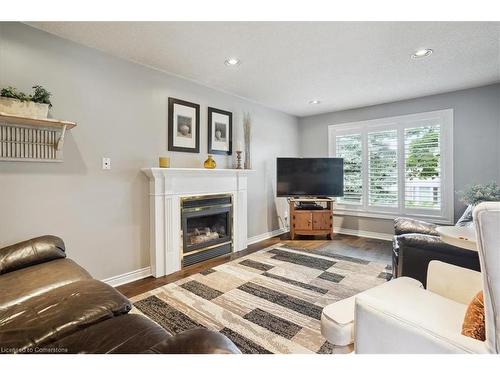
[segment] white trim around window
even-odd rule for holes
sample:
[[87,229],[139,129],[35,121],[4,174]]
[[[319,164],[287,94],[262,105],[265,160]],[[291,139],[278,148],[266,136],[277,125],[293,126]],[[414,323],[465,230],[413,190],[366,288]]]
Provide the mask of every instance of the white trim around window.
[[[328,126],[329,152],[330,157],[337,157],[337,148],[336,139],[343,140],[342,136],[361,135],[361,158],[358,151],[355,157],[358,161],[354,168],[361,166],[361,175],[359,179],[354,179],[357,186],[358,180],[362,184],[361,190],[354,189],[351,195],[345,195],[352,198],[350,202],[346,199],[339,199],[336,206],[336,213],[344,215],[392,219],[398,216],[406,216],[443,224],[453,224],[454,210],[453,167],[453,109],[442,110],[369,120],[365,121],[338,124]],[[439,150],[439,182],[433,182],[436,202],[433,208],[408,206],[408,191],[412,191],[411,184],[407,182],[407,172],[405,139],[407,141],[405,130],[422,128],[433,126],[439,129],[439,137],[435,144],[435,150]],[[389,205],[374,203],[373,194],[369,195],[368,187],[369,181],[368,171],[369,155],[368,135],[378,132],[391,130],[392,164],[395,160],[394,153],[397,153],[397,164],[391,175],[384,178],[397,180],[397,186],[391,192],[393,198]],[[427,192],[423,193],[416,189],[415,195],[422,194],[425,200]],[[397,188],[397,203],[395,198]],[[394,131],[398,132],[395,138]]]

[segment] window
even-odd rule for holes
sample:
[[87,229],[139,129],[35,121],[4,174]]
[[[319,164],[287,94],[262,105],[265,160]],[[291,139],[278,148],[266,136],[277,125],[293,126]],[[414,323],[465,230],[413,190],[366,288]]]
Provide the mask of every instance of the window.
[[338,136],[336,140],[336,154],[340,157],[344,158],[344,196],[339,198],[339,201],[348,204],[362,204],[362,141],[361,134],[351,134],[353,135]]
[[398,160],[397,149],[397,130],[387,130],[387,131],[368,132],[368,201],[370,206],[398,207],[398,185],[397,164]]
[[441,208],[440,151],[440,125],[404,129],[405,131],[404,137],[405,145],[405,205],[408,209],[412,207],[419,208],[426,208],[438,210]]
[[452,141],[453,121],[453,109],[437,111],[329,126],[330,155],[344,158],[344,196],[337,200],[337,212],[351,215],[390,218],[401,215],[418,217],[440,223],[451,223],[453,219],[453,167],[452,163],[453,149]]

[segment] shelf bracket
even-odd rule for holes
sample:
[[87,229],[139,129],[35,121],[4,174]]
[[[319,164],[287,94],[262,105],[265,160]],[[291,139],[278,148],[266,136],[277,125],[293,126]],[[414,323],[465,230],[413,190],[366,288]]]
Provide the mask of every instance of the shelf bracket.
[[56,149],[57,151],[61,151],[63,147],[64,143],[65,132],[66,132],[67,125],[63,125],[61,132],[61,134],[57,142]]

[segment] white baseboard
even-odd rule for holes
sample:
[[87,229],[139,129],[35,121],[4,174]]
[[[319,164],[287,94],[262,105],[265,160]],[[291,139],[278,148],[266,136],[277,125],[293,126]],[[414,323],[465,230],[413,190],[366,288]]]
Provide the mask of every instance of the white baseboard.
[[[116,287],[134,281],[151,276],[152,274],[150,266],[144,268],[132,271],[119,275],[104,279],[102,281],[114,287]],[[392,234],[381,233],[368,231],[348,229],[339,227],[335,227],[334,230],[335,233],[350,235],[383,240],[392,240],[393,236]],[[281,228],[276,230],[248,238],[247,244],[249,245],[289,232],[288,228]]]
[[392,241],[393,237],[393,234],[391,234],[375,232],[359,230],[343,228],[339,227],[334,227],[334,233],[344,234],[349,235],[368,238],[384,240]]
[[[376,239],[392,241],[393,237],[393,234],[384,233],[368,231],[360,230],[349,229],[340,227],[334,227],[334,233],[357,236],[360,237]],[[286,233],[289,231],[288,228],[281,228],[276,230],[248,238],[248,245],[250,245],[267,239],[272,237]]]
[[147,267],[132,271],[119,275],[104,279],[102,281],[114,287],[115,287],[141,279],[148,277],[152,275],[151,267]]
[[248,238],[247,243],[249,245],[268,239],[272,237],[280,235],[289,232],[288,228],[279,228],[279,229],[269,232],[268,232]]
[[[102,280],[104,282],[114,287],[116,287],[134,281],[151,276],[152,274],[150,266],[144,268],[132,271],[119,275],[107,278]],[[285,233],[289,230],[285,228],[281,228],[271,232],[267,232],[259,235],[248,238],[248,245],[258,242],[262,241],[269,238]]]

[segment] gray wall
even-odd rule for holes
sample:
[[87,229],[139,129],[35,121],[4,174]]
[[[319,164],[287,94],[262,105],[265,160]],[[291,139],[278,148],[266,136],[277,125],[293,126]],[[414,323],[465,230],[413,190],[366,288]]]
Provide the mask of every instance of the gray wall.
[[[298,125],[296,118],[185,80],[122,60],[59,38],[18,23],[0,23],[0,86],[11,85],[28,92],[33,84],[41,84],[53,93],[52,117],[76,121],[79,125],[66,136],[63,163],[0,162],[0,246],[47,233],[61,236],[66,242],[69,256],[84,266],[97,278],[105,278],[135,270],[149,265],[147,178],[140,171],[141,167],[156,166],[158,155],[170,156],[173,167],[201,167],[207,155],[207,105],[233,112],[234,139],[242,139],[242,112],[250,111],[253,121],[253,167],[257,171],[249,179],[248,236],[255,236],[279,228],[277,209],[284,210],[283,204],[275,200],[275,156],[297,156],[299,148]],[[167,100],[171,96],[201,104],[201,154],[173,153],[167,152]],[[216,156],[218,166],[224,168],[232,165],[234,157]],[[100,168],[103,155],[112,158],[112,169],[106,172]]]
[[[473,183],[483,183],[500,180],[500,84],[486,86],[385,104],[306,117],[299,119],[301,144],[301,152],[304,157],[328,156],[328,126],[347,122],[358,121],[450,108],[454,108],[454,190],[459,191],[464,189],[466,185]],[[336,225],[349,229],[388,233],[392,233],[392,220],[350,217],[336,217]],[[455,218],[459,217],[463,211],[464,207],[455,193]]]

